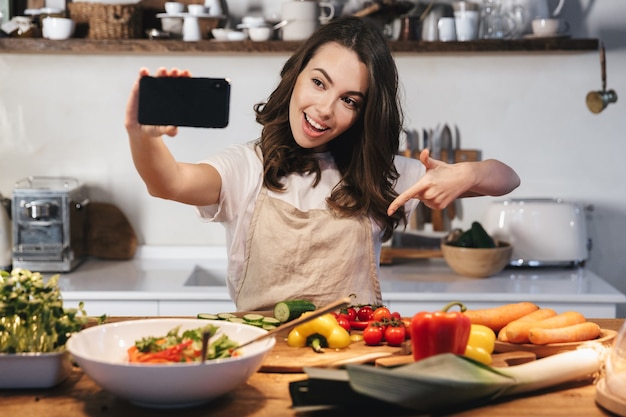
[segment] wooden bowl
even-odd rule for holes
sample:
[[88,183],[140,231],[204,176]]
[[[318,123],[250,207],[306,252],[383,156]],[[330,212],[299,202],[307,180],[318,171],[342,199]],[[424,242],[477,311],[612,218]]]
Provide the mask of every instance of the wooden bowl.
[[457,274],[470,277],[485,278],[494,275],[501,271],[506,267],[510,260],[513,248],[508,242],[499,242],[496,248],[470,248],[453,246],[443,242],[441,246],[443,257],[447,263]]

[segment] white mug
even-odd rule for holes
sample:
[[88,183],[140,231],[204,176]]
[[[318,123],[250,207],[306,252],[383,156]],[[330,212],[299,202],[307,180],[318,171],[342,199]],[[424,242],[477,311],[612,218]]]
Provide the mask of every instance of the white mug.
[[455,19],[455,24],[456,36],[458,41],[467,41],[476,40],[478,36],[479,11],[466,10],[464,11],[454,11]]
[[438,36],[440,41],[447,42],[452,41],[456,41],[457,37],[456,35],[455,18],[449,17],[441,17],[438,22]]
[[205,0],[204,5],[205,8],[207,12],[210,16],[219,16],[223,14],[223,11],[221,5],[221,1],[219,0]]
[[315,32],[316,29],[320,26],[320,22],[331,20],[334,16],[334,7],[331,3],[306,0],[304,1],[288,1],[281,3],[281,20],[287,22],[282,29],[282,39],[286,41],[298,41],[306,39]]

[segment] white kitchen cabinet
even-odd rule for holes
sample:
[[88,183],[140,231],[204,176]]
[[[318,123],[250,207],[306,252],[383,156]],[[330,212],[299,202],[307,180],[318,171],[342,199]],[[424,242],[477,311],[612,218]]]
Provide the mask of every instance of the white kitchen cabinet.
[[[590,318],[615,318],[618,304],[626,303],[626,296],[589,270],[581,268],[545,269],[507,269],[496,275],[485,279],[464,277],[453,272],[442,259],[418,259],[380,267],[380,283],[384,304],[408,318],[419,311],[438,311],[450,301],[462,301],[468,308],[477,309],[530,300],[541,307],[552,308],[559,312],[575,310]],[[226,260],[223,249],[217,249],[213,258],[211,250],[203,248],[197,257],[189,257],[193,250],[180,248],[179,253],[186,254],[187,258],[172,258],[170,262],[159,254],[158,261],[137,259],[129,261],[102,261],[90,259],[73,272],[61,274],[59,281],[65,306],[73,307],[83,300],[88,314],[94,316],[105,314],[112,316],[194,316],[202,312],[216,313],[236,311],[223,278]],[[175,250],[162,250],[163,253],[176,254]]]

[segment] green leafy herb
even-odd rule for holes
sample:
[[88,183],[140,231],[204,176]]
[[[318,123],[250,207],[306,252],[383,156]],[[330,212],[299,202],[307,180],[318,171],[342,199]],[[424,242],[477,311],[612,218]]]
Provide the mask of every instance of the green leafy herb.
[[10,272],[0,271],[0,353],[47,352],[61,351],[72,333],[79,331],[87,321],[87,316],[82,302],[75,308],[64,309],[60,289],[58,285],[59,274],[55,275],[45,283],[42,274],[24,269],[17,268]]

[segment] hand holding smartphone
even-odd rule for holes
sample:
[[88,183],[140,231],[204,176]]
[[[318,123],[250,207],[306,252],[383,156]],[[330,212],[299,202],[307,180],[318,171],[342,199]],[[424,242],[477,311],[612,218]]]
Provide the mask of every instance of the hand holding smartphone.
[[177,126],[208,128],[225,128],[229,123],[230,81],[225,78],[160,77],[145,76],[140,79],[138,119],[139,123],[146,125]]

